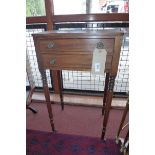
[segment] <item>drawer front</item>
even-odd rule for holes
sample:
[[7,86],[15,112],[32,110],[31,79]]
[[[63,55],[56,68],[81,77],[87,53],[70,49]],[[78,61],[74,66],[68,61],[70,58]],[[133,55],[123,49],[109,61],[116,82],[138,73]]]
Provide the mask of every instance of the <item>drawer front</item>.
[[43,40],[39,40],[39,50],[41,58],[43,62],[43,65],[45,69],[59,70],[83,70],[90,71],[91,69],[92,64],[93,52],[99,42],[102,42],[107,52],[106,62],[105,67],[105,71],[109,73],[111,66],[112,58],[114,46],[114,39],[66,39],[51,39],[47,38]]
[[[59,70],[73,70],[86,71],[90,71],[92,66],[92,62],[93,54],[71,54],[65,53],[62,55],[63,54],[54,53],[50,54],[47,54],[43,53],[45,54],[41,54],[41,58],[43,62],[43,65],[44,69]],[[106,59],[105,70],[106,72],[110,71],[111,65],[112,57],[111,55],[107,55]]]
[[108,51],[107,52],[112,54],[114,46],[114,39],[48,39],[46,40],[40,40],[40,44],[39,42],[40,48],[40,52],[43,53],[49,53],[54,51],[57,52],[61,53],[64,52],[88,52],[92,53],[94,49],[97,45],[97,43],[102,42],[104,44],[104,48]]
[[41,55],[43,62],[43,64],[44,68],[48,69],[57,70],[67,69],[72,70],[77,70],[82,68],[88,70],[89,70],[91,64],[92,58],[92,56],[91,55],[83,54],[85,55],[81,55],[63,54],[64,55],[60,54],[42,54],[42,57]]

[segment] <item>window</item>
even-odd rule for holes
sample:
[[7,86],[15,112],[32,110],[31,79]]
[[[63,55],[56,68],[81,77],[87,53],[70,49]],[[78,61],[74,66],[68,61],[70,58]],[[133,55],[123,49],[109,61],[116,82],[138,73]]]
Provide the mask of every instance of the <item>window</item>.
[[45,10],[45,5],[44,0],[26,0],[26,15],[27,17],[34,16],[45,16],[46,15]]
[[71,0],[64,0],[66,1],[60,0],[53,0],[54,4],[54,13],[55,15],[72,14],[78,14],[95,13],[128,13],[128,0],[75,0],[77,1]]
[[64,0],[66,1],[62,0],[53,0],[54,6],[54,14],[57,15],[72,14],[82,14],[86,13],[86,0]]
[[100,1],[99,4],[100,9],[99,9],[101,13],[128,13],[128,0],[98,0]]
[[[128,0],[75,0],[53,0],[54,6],[54,13],[55,15],[74,14],[78,14],[95,13],[128,13]],[[45,10],[45,0],[26,0],[26,15],[27,17],[32,16],[44,16],[46,15]]]

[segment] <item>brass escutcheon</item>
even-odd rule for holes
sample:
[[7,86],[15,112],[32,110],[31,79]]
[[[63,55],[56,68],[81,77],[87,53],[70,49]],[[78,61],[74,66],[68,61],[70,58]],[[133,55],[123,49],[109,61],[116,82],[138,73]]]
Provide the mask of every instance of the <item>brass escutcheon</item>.
[[99,49],[104,49],[104,45],[103,42],[99,42],[98,41],[97,46],[96,48]]
[[53,42],[49,42],[51,43],[48,43],[48,48],[53,48],[54,47],[54,43]]
[[56,63],[56,59],[54,58],[53,57],[50,61],[50,64],[53,65]]

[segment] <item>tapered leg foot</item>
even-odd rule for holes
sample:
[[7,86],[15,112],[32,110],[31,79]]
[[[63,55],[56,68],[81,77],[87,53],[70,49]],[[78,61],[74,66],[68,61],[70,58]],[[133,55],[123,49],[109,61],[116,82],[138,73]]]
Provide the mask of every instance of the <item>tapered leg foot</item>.
[[53,131],[52,129],[52,133],[57,133],[57,130],[55,130]]
[[53,121],[54,120],[49,121],[51,122],[52,132],[55,132],[56,131],[55,128]]
[[104,140],[105,140],[105,127],[103,127],[102,132],[101,139]]
[[62,102],[61,105],[61,110],[64,110],[64,102]]
[[104,116],[105,111],[105,107],[103,107],[102,110],[102,116]]

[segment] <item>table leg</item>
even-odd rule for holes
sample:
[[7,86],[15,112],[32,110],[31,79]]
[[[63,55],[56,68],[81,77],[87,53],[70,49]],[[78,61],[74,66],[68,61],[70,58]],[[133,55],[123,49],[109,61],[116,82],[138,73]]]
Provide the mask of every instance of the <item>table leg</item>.
[[109,76],[109,80],[107,92],[107,97],[105,106],[105,110],[103,122],[103,127],[102,132],[101,139],[104,139],[106,131],[107,124],[109,116],[109,114],[111,107],[112,99],[113,95],[113,91],[115,79],[116,76]]
[[59,93],[60,91],[59,95],[60,93],[60,98],[61,106],[62,110],[64,110],[64,106],[63,95],[63,84],[62,71],[59,71],[59,76],[58,74],[59,80],[58,78],[59,84]]
[[123,145],[124,147],[127,142],[129,138],[129,129],[124,140],[124,141]]
[[123,117],[122,117],[120,125],[116,136],[116,141],[117,141],[120,133],[122,129],[126,116],[129,109],[129,100],[128,98],[127,103],[125,109],[123,113]]
[[40,70],[42,77],[43,87],[46,101],[47,105],[48,112],[51,126],[52,127],[52,131],[55,131],[54,123],[53,119],[53,115],[52,110],[50,99],[50,94],[47,82],[46,74],[45,70],[41,69],[41,72]]
[[104,92],[103,105],[102,110],[102,114],[103,116],[105,111],[105,107],[107,96],[107,92],[109,80],[109,73],[106,73],[105,83]]
[[[53,74],[57,77],[57,85],[58,83],[57,89],[58,91],[57,92],[59,93],[60,97],[60,101],[62,110],[64,110],[63,94],[63,82],[62,75],[62,71],[58,70],[55,72],[57,74]],[[54,87],[54,84],[53,79],[54,81],[52,70],[50,70],[50,74],[52,86]]]

